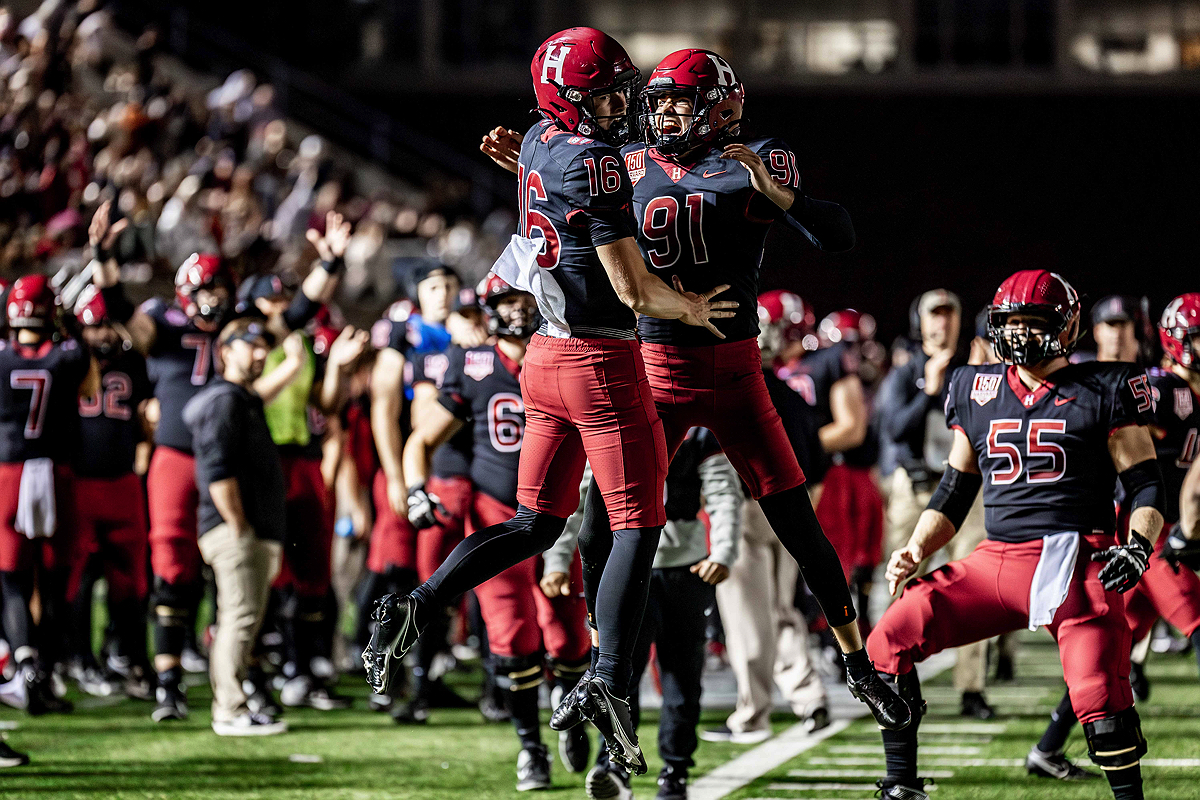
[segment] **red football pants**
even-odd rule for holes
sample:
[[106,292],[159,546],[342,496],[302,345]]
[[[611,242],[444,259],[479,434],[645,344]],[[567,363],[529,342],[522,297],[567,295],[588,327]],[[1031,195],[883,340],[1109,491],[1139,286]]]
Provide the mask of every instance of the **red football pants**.
[[70,565],[70,555],[75,543],[75,527],[72,472],[69,466],[58,464],[54,466],[56,514],[56,532],[52,537],[30,539],[15,529],[15,520],[18,507],[19,491],[23,462],[11,463],[0,463],[0,571],[13,572],[30,570],[37,564],[48,570],[67,569]]
[[71,552],[71,572],[68,587],[68,600],[74,602],[89,558],[101,554],[110,599],[114,601],[145,600],[148,590],[146,560],[148,548],[148,533],[145,516],[145,497],[139,477],[131,472],[115,478],[90,478],[78,477],[73,481],[77,521],[76,542]]
[[293,586],[298,596],[308,598],[324,598],[328,592],[331,581],[332,542],[334,522],[333,499],[325,486],[320,459],[288,456],[281,459],[286,489],[285,505],[286,529],[280,572],[273,584],[273,588]]
[[[884,614],[868,638],[867,650],[877,669],[890,674],[907,674],[917,663],[938,652],[1027,627],[1031,581],[1043,548],[1041,539],[1013,545],[986,539],[965,559],[951,563],[909,583],[898,600]],[[1090,560],[1091,554],[1116,544],[1112,535],[1082,535],[1075,570],[1067,597],[1047,629],[1058,644],[1065,679],[1075,713],[1083,724],[1113,715],[1134,705],[1129,682],[1131,637],[1124,619],[1124,602],[1120,593],[1104,591],[1098,577],[1102,564]]]
[[847,580],[857,567],[873,568],[881,561],[884,523],[884,503],[882,495],[872,476],[869,468],[841,464],[831,466],[825,476],[822,493],[816,509],[816,515],[826,535],[837,551]]
[[197,512],[199,497],[195,477],[194,457],[176,449],[160,445],[155,448],[147,475],[147,489],[150,523],[149,540],[152,570],[155,577],[173,585],[187,585],[199,582],[202,561],[197,542]]
[[1191,569],[1181,566],[1177,575],[1169,564],[1160,557],[1170,526],[1164,526],[1155,546],[1155,553],[1151,558],[1149,567],[1133,590],[1125,595],[1126,605],[1125,616],[1132,633],[1132,641],[1137,642],[1146,636],[1157,619],[1162,617],[1188,637],[1200,626],[1200,579]]
[[463,537],[465,521],[469,513],[472,491],[470,480],[464,476],[441,478],[430,476],[425,483],[427,491],[437,496],[447,511],[447,515],[437,514],[438,524],[418,532],[406,518],[400,518],[392,511],[387,500],[385,476],[381,468],[376,474],[373,484],[373,494],[376,510],[376,520],[372,532],[367,562],[368,570],[382,574],[390,568],[414,569],[422,583],[431,576]]
[[559,338],[534,335],[526,353],[520,379],[527,418],[520,459],[517,502],[537,511],[566,519],[579,506],[579,486],[586,460],[590,463],[607,509],[612,531],[664,526],[663,492],[667,466],[667,448],[638,342],[630,340]]
[[771,400],[762,372],[760,352],[756,338],[704,347],[681,347],[645,342],[641,346],[656,407],[662,421],[668,454],[672,457],[691,427],[704,427],[713,432],[725,453],[756,499],[801,485],[805,479],[778,413]]
[[[489,650],[496,655],[511,658],[533,655],[543,647],[553,659],[569,663],[581,661],[590,650],[590,637],[586,622],[586,606],[582,594],[582,575],[580,559],[577,552],[571,566],[570,582],[572,595],[549,599],[538,587],[543,568],[541,555],[522,561],[474,588],[487,629]],[[481,492],[475,492],[467,525],[468,533],[512,519],[516,510]]]

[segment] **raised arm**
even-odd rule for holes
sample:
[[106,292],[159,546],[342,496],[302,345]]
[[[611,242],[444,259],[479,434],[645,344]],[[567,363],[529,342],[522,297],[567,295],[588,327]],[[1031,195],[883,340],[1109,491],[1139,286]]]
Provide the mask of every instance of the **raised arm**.
[[91,265],[93,283],[103,296],[109,316],[124,328],[132,346],[144,355],[152,348],[156,338],[157,328],[153,319],[130,302],[120,282],[120,265],[110,253],[116,237],[129,222],[123,218],[115,224],[109,225],[110,201],[104,201],[97,210],[89,227],[89,242],[95,255]]

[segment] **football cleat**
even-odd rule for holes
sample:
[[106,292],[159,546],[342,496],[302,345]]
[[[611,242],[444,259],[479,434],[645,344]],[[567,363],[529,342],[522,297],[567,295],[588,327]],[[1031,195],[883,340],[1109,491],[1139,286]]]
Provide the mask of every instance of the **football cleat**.
[[548,789],[551,785],[550,774],[550,761],[547,748],[543,745],[523,749],[518,756],[516,772],[517,776],[516,791],[524,791]]
[[882,681],[876,672],[872,671],[868,677],[861,681],[856,681],[847,675],[847,686],[853,695],[868,706],[879,726],[888,730],[902,730],[912,723],[913,712],[908,703]]
[[30,763],[30,759],[28,755],[17,751],[13,749],[0,739],[0,768],[8,768],[22,766],[26,765]]
[[1102,777],[1097,773],[1077,766],[1069,760],[1062,752],[1052,753],[1044,753],[1035,746],[1028,753],[1025,763],[1026,770],[1029,775],[1067,781],[1081,781]]
[[585,785],[586,797],[590,800],[632,800],[633,795],[628,774],[615,765],[608,763],[601,763],[595,765],[588,773],[585,779]]
[[73,660],[68,666],[68,673],[82,691],[90,695],[98,697],[110,697],[118,691],[118,686],[107,678],[103,672],[95,664],[85,664],[79,660]]
[[876,785],[881,791],[876,795],[883,800],[929,800],[929,796],[924,790],[924,779],[916,779],[916,786],[903,785],[888,778],[877,781]]
[[590,740],[585,726],[577,726],[573,729],[559,732],[559,753],[561,761],[570,773],[580,773],[587,769],[590,759]]
[[213,731],[219,736],[238,737],[269,736],[281,734],[287,731],[288,727],[286,721],[278,721],[269,715],[251,712],[243,714],[230,721],[223,722],[213,721],[211,726]]
[[686,770],[667,765],[661,770],[657,780],[659,789],[655,800],[688,800],[687,779],[687,774]]
[[417,601],[410,595],[401,596],[389,594],[378,600],[371,614],[375,627],[369,643],[362,656],[367,672],[367,682],[375,693],[386,694],[392,682],[394,666],[416,642],[420,634],[415,616]]
[[579,708],[585,718],[592,722],[604,737],[610,758],[615,763],[635,775],[644,774],[647,770],[647,763],[641,751],[627,702],[614,697],[602,677],[592,677],[585,686],[585,697]]
[[244,679],[242,685],[243,691],[246,695],[246,703],[250,712],[275,717],[283,713],[283,709],[275,699],[265,675],[259,670],[252,670],[250,674],[254,676]]
[[570,691],[565,693],[553,712],[549,724],[550,728],[557,731],[566,731],[578,725],[584,721],[584,717],[580,711],[580,706],[586,694],[586,686],[594,676],[593,670],[589,667]]
[[410,701],[398,703],[393,706],[390,713],[395,723],[401,725],[426,724],[429,718],[430,707],[427,701],[422,698],[416,698]]
[[827,708],[823,707],[819,707],[803,720],[803,728],[805,732],[810,734],[823,729],[830,725],[830,716]]
[[962,692],[960,716],[974,718],[980,720],[990,720],[997,716],[996,711],[990,705],[982,692]]
[[306,675],[293,678],[286,682],[280,692],[280,702],[286,707],[307,707],[323,711],[348,709],[351,705],[351,699],[333,692],[322,682]]
[[171,720],[185,720],[188,716],[188,708],[185,694],[179,685],[158,686],[156,693],[156,707],[152,712],[151,717],[153,721],[160,722]]
[[52,713],[70,713],[73,709],[73,704],[57,695],[54,690],[52,676],[39,668],[28,665],[22,672],[25,678],[27,698],[26,712],[32,716],[36,716]]

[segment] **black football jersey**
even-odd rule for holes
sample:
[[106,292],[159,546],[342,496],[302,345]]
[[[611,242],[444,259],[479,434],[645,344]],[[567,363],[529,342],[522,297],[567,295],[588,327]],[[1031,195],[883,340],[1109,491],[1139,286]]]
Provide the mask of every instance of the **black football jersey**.
[[[768,230],[773,222],[786,217],[784,211],[750,186],[750,173],[738,161],[721,158],[720,148],[709,149],[693,164],[681,164],[659,155],[655,149],[638,142],[622,150],[632,186],[637,238],[649,269],[670,285],[677,275],[687,291],[702,292],[725,283],[732,288],[715,299],[739,301],[733,318],[713,320],[730,342],[755,337],[758,332],[757,299],[759,292],[759,269]],[[703,328],[673,321],[641,316],[638,326],[640,336],[647,341],[682,346],[714,345],[722,341]],[[769,172],[783,185],[799,191],[800,181],[795,151],[777,138],[758,138],[745,143],[761,157]]]
[[[451,439],[436,450],[432,457],[432,475],[441,478],[465,476],[469,474],[473,445],[473,432],[471,426],[464,426]],[[444,383],[452,352],[461,349],[455,345],[445,350],[417,355],[412,355],[409,360],[412,366],[412,373],[409,383],[413,386],[425,382],[433,384],[440,392]]]
[[147,370],[154,387],[154,397],[159,401],[160,417],[155,434],[155,442],[190,454],[192,450],[192,434],[183,421],[183,407],[214,375],[214,350],[218,333],[201,330],[190,320],[182,309],[159,298],[154,298],[145,302],[140,309],[155,322],[156,332],[154,344],[147,355]]
[[831,423],[833,419],[830,400],[831,387],[838,381],[850,375],[857,374],[859,358],[857,350],[843,341],[828,347],[807,353],[800,359],[780,369],[779,375],[816,410],[822,426]]
[[818,414],[802,395],[789,386],[772,371],[768,369],[764,371],[764,379],[774,406],[781,419],[790,443],[807,481],[814,485],[822,481],[828,468],[828,461],[823,452],[819,435],[821,424]]
[[1171,525],[1179,520],[1179,504],[1184,478],[1189,468],[1200,453],[1200,398],[1192,390],[1186,381],[1169,371],[1155,367],[1146,371],[1155,406],[1149,413],[1149,422],[1154,439],[1157,456],[1164,477],[1166,495],[1163,512],[1165,521]]
[[1154,402],[1145,372],[1129,364],[1091,362],[1069,365],[1054,373],[1034,392],[1024,387],[1013,366],[993,365],[959,367],[952,375],[946,402],[947,425],[962,430],[974,447],[983,479],[986,528],[990,539],[1008,542],[1028,541],[1059,532],[1115,532],[1115,516],[1112,491],[1117,475],[1108,450],[1109,435],[1121,426],[1145,424]]
[[22,345],[9,340],[0,340],[0,463],[17,463],[36,458],[51,458],[57,463],[69,461],[78,438],[78,392],[90,368],[90,357],[86,348],[72,338],[57,342],[48,340],[37,346]]
[[138,405],[152,395],[145,359],[138,352],[126,351],[101,364],[101,391],[96,397],[79,399],[79,445],[75,450],[74,469],[77,475],[95,478],[115,478],[133,471],[136,447],[143,438],[143,431],[138,412]]
[[619,150],[598,141],[562,131],[544,119],[533,126],[525,135],[518,163],[520,231],[525,237],[546,239],[545,251],[537,258],[547,288],[537,297],[542,316],[572,336],[632,338],[636,315],[620,301],[597,255],[596,248],[633,235],[632,188]]
[[525,425],[525,413],[519,380],[519,367],[492,345],[467,350],[457,349],[452,352],[439,400],[452,414],[472,428],[474,444],[470,475],[476,489],[515,509],[519,457]]

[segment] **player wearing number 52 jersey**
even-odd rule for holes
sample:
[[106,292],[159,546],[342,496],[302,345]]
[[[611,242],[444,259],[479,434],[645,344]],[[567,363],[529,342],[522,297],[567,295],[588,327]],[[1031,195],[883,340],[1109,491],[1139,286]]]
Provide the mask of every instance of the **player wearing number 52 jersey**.
[[[491,331],[499,337],[497,344],[451,352],[436,407],[429,410],[413,432],[405,449],[404,473],[409,482],[426,477],[436,448],[469,425],[474,431],[469,475],[475,489],[466,522],[469,534],[509,519],[516,513],[519,461],[525,431],[525,411],[519,379],[529,339],[540,322],[532,294],[515,290],[493,274],[485,279],[478,293],[488,313]],[[495,670],[522,747],[517,766],[519,791],[550,786],[548,750],[542,745],[538,712],[538,691],[543,679],[543,650],[551,659],[557,688],[570,692],[583,672],[590,645],[586,627],[585,606],[578,594],[547,596],[538,585],[542,569],[540,555],[525,559],[474,588],[486,626]],[[587,736],[582,730],[563,739],[564,762],[575,772],[587,765]],[[576,587],[581,581],[578,558],[573,569]]]
[[[970,554],[909,584],[872,631],[867,646],[878,669],[912,705],[919,719],[907,731],[883,731],[887,768],[882,797],[909,800],[926,797],[917,774],[916,732],[923,707],[915,664],[937,652],[1026,627],[1045,627],[1058,643],[1071,704],[1084,726],[1092,760],[1102,767],[1118,800],[1142,798],[1139,758],[1147,751],[1128,681],[1130,638],[1121,594],[1133,588],[1147,568],[1153,540],[1162,528],[1163,482],[1145,416],[1154,406],[1146,375],[1130,365],[1095,362],[1073,365],[1066,360],[1079,336],[1080,307],[1077,294],[1062,277],[1039,269],[1018,272],[1002,283],[989,310],[988,333],[1003,364],[961,367],[951,376],[945,414],[955,434],[946,472],[907,545],[892,554],[887,573],[892,591],[956,533],[983,484],[987,539]],[[1110,489],[1119,477],[1130,499],[1130,543],[1119,546]]]
[[496,264],[496,273],[535,294],[545,324],[529,345],[520,377],[527,424],[520,457],[515,518],[474,533],[457,546],[439,570],[409,596],[383,598],[375,613],[378,623],[365,659],[370,683],[379,691],[390,682],[391,662],[414,643],[432,608],[552,545],[578,503],[578,484],[589,459],[619,539],[604,562],[597,617],[600,634],[597,677],[588,684],[594,721],[618,750],[616,758],[639,772],[646,769],[624,701],[654,553],[663,522],[663,490],[667,461],[666,448],[635,334],[635,314],[677,319],[716,331],[710,319],[729,316],[732,303],[708,301],[727,287],[711,287],[702,295],[678,292],[648,273],[632,234],[630,183],[616,148],[628,142],[632,132],[631,94],[638,75],[623,48],[608,36],[591,28],[573,28],[554,35],[539,47],[530,68],[542,120],[529,130],[514,166],[519,178],[520,235]]
[[[20,670],[15,678],[0,688],[5,703],[24,708],[31,714],[70,710],[69,702],[58,700],[51,691],[47,671],[62,653],[37,651],[37,640],[47,646],[61,640],[66,620],[61,616],[70,553],[74,545],[71,452],[78,436],[78,397],[96,395],[96,370],[86,348],[74,339],[56,340],[54,321],[55,298],[44,275],[28,275],[15,281],[4,304],[11,337],[0,341],[0,588],[4,608],[5,632]],[[35,583],[39,588],[41,636],[35,635],[29,605]]]

